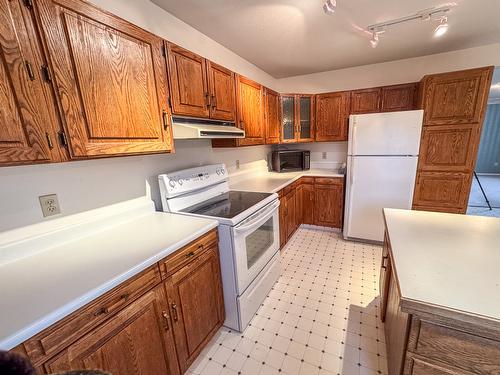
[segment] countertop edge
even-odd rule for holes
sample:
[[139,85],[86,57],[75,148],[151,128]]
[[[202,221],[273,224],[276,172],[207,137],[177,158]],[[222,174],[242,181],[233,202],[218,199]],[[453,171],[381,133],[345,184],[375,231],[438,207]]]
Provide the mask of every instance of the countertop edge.
[[[397,263],[391,268],[394,272],[400,297],[400,304],[402,311],[407,312],[405,313],[420,315],[418,314],[426,315],[430,314],[448,319],[458,320],[467,323],[474,324],[498,331],[500,332],[500,319],[461,310],[454,309],[446,306],[431,303],[421,300],[413,299],[403,295],[400,280],[398,276]],[[395,262],[392,246],[390,242],[390,235],[386,215],[386,209],[383,210],[383,215],[385,227],[388,233],[389,247],[389,253],[391,256],[393,262]]]
[[189,236],[177,242],[171,246],[160,251],[155,255],[147,259],[125,272],[111,279],[97,288],[91,290],[79,297],[39,319],[30,325],[14,334],[7,337],[0,341],[0,350],[9,350],[24,342],[54,324],[68,316],[72,313],[103,295],[107,292],[136,275],[161,260],[213,229],[218,228],[218,221],[212,220],[211,222],[194,232]]

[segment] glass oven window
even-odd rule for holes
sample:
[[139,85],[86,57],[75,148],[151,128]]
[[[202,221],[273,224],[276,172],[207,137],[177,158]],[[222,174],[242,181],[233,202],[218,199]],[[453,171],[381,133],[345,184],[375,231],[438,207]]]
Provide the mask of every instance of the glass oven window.
[[271,217],[262,225],[253,232],[246,237],[247,269],[250,269],[269,248],[273,245],[274,241],[273,221],[273,217]]

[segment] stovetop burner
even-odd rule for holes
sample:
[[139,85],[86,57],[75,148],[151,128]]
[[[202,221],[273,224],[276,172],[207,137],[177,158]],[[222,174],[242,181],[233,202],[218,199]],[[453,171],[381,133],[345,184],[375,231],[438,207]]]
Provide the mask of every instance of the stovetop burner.
[[241,191],[230,191],[182,210],[180,212],[190,213],[199,215],[231,219],[249,208],[273,194],[269,193],[249,192]]

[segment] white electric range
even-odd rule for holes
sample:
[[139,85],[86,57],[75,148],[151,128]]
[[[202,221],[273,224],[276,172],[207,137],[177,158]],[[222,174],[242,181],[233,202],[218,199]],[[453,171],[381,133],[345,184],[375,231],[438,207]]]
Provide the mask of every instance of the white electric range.
[[219,248],[226,315],[225,326],[238,331],[244,330],[280,275],[279,234],[279,202],[277,194],[239,191],[233,191],[229,189],[227,168],[223,164],[205,166],[183,170],[158,176],[163,207],[163,211],[211,218],[219,220]]

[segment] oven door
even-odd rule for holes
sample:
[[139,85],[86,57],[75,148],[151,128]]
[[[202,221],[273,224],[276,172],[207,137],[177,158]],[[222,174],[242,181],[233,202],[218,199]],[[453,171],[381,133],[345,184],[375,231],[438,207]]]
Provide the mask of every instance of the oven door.
[[279,217],[278,208],[280,203],[279,200],[275,200],[233,228],[233,235],[236,269],[238,295],[241,295],[262,270],[273,256],[279,251]]

